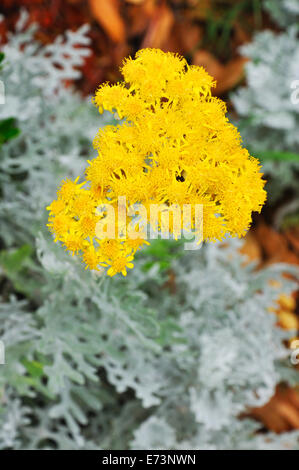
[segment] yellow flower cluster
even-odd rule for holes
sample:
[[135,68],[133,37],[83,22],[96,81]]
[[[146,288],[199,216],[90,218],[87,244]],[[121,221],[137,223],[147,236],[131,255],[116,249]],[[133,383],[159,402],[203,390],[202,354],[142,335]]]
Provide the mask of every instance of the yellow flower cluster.
[[[80,255],[88,268],[95,269],[106,267],[109,276],[120,272],[126,276],[126,268],[131,268],[135,252],[146,242],[145,236],[140,235],[133,238],[109,237],[98,239],[96,230],[97,222],[109,219],[107,212],[99,212],[98,207],[103,204],[117,205],[119,197],[125,197],[127,207],[137,203],[142,204],[148,212],[152,204],[178,205],[191,204],[203,204],[203,240],[223,239],[226,234],[241,236],[245,234],[251,222],[252,211],[260,211],[266,196],[259,164],[242,146],[239,132],[226,118],[226,107],[223,101],[211,96],[211,87],[216,86],[213,78],[201,67],[188,65],[185,59],[177,55],[156,49],[143,49],[137,53],[135,59],[126,59],[121,69],[125,83],[101,85],[95,95],[94,102],[101,114],[104,109],[116,114],[122,120],[121,124],[101,128],[93,141],[99,155],[88,163],[85,182],[65,180],[58,191],[58,197],[50,206],[49,228],[69,252]],[[195,227],[194,215],[191,226]]]

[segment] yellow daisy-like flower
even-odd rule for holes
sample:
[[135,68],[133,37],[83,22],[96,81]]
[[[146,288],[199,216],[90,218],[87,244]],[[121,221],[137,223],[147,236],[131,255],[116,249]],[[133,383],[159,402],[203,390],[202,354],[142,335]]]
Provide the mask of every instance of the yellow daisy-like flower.
[[98,252],[97,251],[94,247],[93,245],[88,245],[83,251],[83,255],[82,257],[87,269],[88,268],[92,270],[98,270],[99,260]]
[[72,255],[77,254],[84,248],[84,242],[82,238],[75,233],[67,233],[64,237],[63,244],[65,246],[66,250],[72,253]]
[[115,259],[113,261],[110,268],[108,269],[107,274],[112,277],[113,276],[118,273],[122,273],[125,277],[127,274],[126,268],[132,268],[135,266],[134,265],[131,261],[134,259],[133,256],[128,256],[122,255],[120,256],[119,256]]
[[[134,211],[124,220],[120,218],[118,202],[120,198],[125,198],[122,209],[142,205],[144,209],[142,216],[150,220],[149,213],[152,205],[164,205],[164,213],[169,219],[159,216],[157,226],[162,231],[169,230],[175,238],[179,238],[181,229],[198,230],[196,210],[192,212],[189,221],[184,213],[179,226],[173,207],[189,205],[202,205],[203,240],[221,240],[227,235],[243,237],[250,225],[253,211],[260,211],[266,199],[266,195],[259,162],[243,147],[238,130],[227,120],[225,103],[210,94],[216,82],[202,67],[190,66],[183,57],[156,49],[139,50],[134,59],[125,59],[121,69],[124,79],[123,83],[101,85],[95,94],[94,103],[101,113],[105,110],[118,114],[123,123],[100,129],[94,140],[94,147],[99,152],[96,158],[88,162],[84,182],[64,180],[58,190],[57,199],[49,205],[49,227],[55,236],[72,254],[79,254],[88,269],[96,269],[103,265],[110,277],[118,273],[127,274],[127,268],[132,268],[134,255],[142,246],[148,243],[143,235],[131,238],[126,236],[130,231],[129,225],[135,220]],[[102,204],[114,208],[116,216],[108,209],[99,214],[98,209]],[[106,226],[115,221],[115,230],[105,233]]]

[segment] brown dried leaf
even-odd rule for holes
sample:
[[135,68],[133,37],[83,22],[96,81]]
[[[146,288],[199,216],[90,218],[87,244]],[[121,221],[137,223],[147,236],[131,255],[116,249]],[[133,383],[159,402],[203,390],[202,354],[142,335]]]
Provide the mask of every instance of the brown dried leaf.
[[281,400],[277,402],[276,408],[278,413],[288,422],[292,429],[299,429],[299,410],[292,405],[292,404],[285,401]]
[[124,23],[119,11],[119,4],[118,0],[89,0],[90,9],[94,17],[100,24],[109,36],[114,42],[123,42],[125,39],[125,28]]
[[172,35],[177,35],[181,46],[180,48],[183,54],[192,52],[194,49],[200,42],[203,36],[203,30],[199,25],[185,19],[183,22],[177,23],[173,29]]
[[221,76],[223,72],[223,65],[209,52],[205,50],[199,50],[194,53],[192,64],[193,63],[195,65],[202,66],[206,69],[209,74],[218,81],[219,77],[221,77]]
[[243,57],[239,57],[230,61],[230,62],[225,65],[221,64],[219,60],[214,57],[211,53],[205,50],[198,50],[193,57],[193,64],[203,66],[208,72],[208,73],[214,77],[217,83],[215,91],[216,94],[221,94],[229,90],[235,86],[243,77],[244,73],[244,64],[246,63],[247,59]]
[[293,250],[289,247],[287,239],[283,234],[277,232],[273,228],[269,226],[264,223],[260,223],[255,230],[255,235],[257,239],[263,250],[266,260],[266,264],[275,263],[282,263],[299,264],[299,258]]
[[275,257],[276,258],[281,258],[287,250],[287,241],[280,233],[276,232],[273,228],[269,226],[264,223],[260,223],[255,230],[255,234],[260,244],[261,245],[266,256],[269,258]]
[[281,310],[282,311],[279,311],[277,315],[278,315],[279,324],[283,329],[290,330],[298,330],[299,326],[299,319],[297,315],[296,314],[289,311],[285,311]]
[[261,247],[260,246],[256,239],[256,238],[252,232],[248,232],[246,236],[242,247],[240,251],[241,253],[246,255],[247,256],[249,261],[261,261],[262,257]]
[[174,17],[172,12],[167,5],[163,3],[163,4],[157,7],[152,15],[148,28],[142,43],[141,48],[149,47],[158,48],[163,48],[170,34],[172,27],[174,23]]
[[150,20],[150,16],[145,6],[142,4],[141,6],[137,5],[133,5],[128,8],[128,19],[129,23],[128,34],[129,37],[134,37],[134,36],[143,34],[147,28]]
[[296,253],[297,252],[299,255],[299,227],[296,227],[296,228],[288,230],[289,231],[285,232],[285,235],[290,244]]
[[217,94],[221,94],[233,88],[243,79],[244,75],[244,66],[247,61],[247,59],[243,57],[239,57],[232,60],[227,64],[223,68],[221,76],[217,79],[216,92]]
[[278,433],[294,429],[299,429],[299,396],[297,391],[290,388],[278,387],[276,393],[268,403],[262,407],[253,409],[251,413],[253,417],[263,422],[266,427],[271,430]]
[[125,0],[126,2],[127,3],[132,4],[139,5],[145,2],[145,0]]
[[249,31],[244,29],[243,25],[237,21],[234,24],[234,42],[235,46],[239,47],[241,45],[251,42],[252,35]]

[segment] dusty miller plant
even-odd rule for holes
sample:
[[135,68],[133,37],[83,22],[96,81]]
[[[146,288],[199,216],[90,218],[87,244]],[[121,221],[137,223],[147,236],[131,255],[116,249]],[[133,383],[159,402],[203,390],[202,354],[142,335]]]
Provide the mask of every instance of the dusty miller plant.
[[[287,266],[275,266],[259,271],[251,264],[246,265],[239,252],[240,242],[230,241],[225,245],[211,244],[195,252],[183,252],[182,245],[158,240],[136,262],[136,266],[127,278],[105,278],[84,270],[81,264],[54,243],[45,227],[45,207],[53,197],[59,178],[79,173],[91,151],[90,141],[99,120],[92,107],[71,90],[66,90],[60,80],[77,78],[73,67],[79,65],[88,52],[88,40],[85,27],[68,35],[53,46],[43,47],[33,40],[34,29],[24,29],[21,23],[4,48],[5,58],[1,78],[6,86],[6,104],[0,107],[0,120],[13,117],[21,134],[2,145],[0,157],[1,175],[0,336],[6,347],[6,365],[0,365],[0,449],[120,449],[133,448],[158,449],[297,448],[298,434],[290,433],[279,436],[259,433],[260,424],[242,416],[250,407],[264,405],[273,394],[277,383],[282,380],[292,382],[299,379],[289,360],[289,352],[282,341],[287,337],[276,325],[276,317],[268,312],[281,291],[287,293],[293,289],[293,283],[282,277],[282,272],[292,270]],[[62,57],[64,69],[56,68]]]
[[286,27],[293,23],[299,23],[299,5],[297,0],[265,0],[263,2],[265,10],[267,10],[272,18],[282,27]]
[[298,134],[299,116],[299,105],[292,101],[291,96],[294,91],[292,84],[299,79],[299,53],[298,28],[295,24],[299,14],[298,3],[287,0],[283,2],[272,0],[264,3],[274,18],[285,19],[289,16],[283,25],[288,26],[284,32],[278,33],[266,30],[256,34],[252,43],[241,47],[241,53],[251,60],[245,65],[247,86],[239,88],[233,95],[233,103],[240,118],[239,124],[241,133],[244,140],[251,148],[258,158],[260,152],[281,152],[281,161],[266,161],[264,167],[266,174],[271,176],[271,180],[266,188],[269,192],[270,202],[276,200],[287,189],[293,189],[295,196],[299,196],[297,181],[299,170],[299,164],[294,155],[289,161],[284,153],[299,154],[299,138]]

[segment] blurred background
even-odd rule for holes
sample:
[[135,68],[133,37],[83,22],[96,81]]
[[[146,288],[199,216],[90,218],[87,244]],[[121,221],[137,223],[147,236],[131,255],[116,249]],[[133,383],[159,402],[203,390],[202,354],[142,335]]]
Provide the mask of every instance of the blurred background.
[[[134,54],[140,48],[151,47],[183,54],[190,64],[203,65],[218,82],[214,93],[226,101],[230,118],[238,127],[246,145],[254,156],[260,159],[264,169],[268,199],[262,213],[254,218],[252,227],[241,250],[261,268],[281,262],[299,266],[299,91],[299,43],[298,38],[299,4],[297,0],[86,0],[2,0],[0,10],[3,20],[0,24],[0,35],[4,46],[9,39],[9,32],[14,31],[22,8],[27,9],[26,25],[37,24],[33,38],[48,47],[67,31],[75,31],[87,23],[90,53],[74,66],[81,73],[64,79],[65,88],[75,87],[78,94],[89,99],[99,84],[106,81],[116,82],[121,79],[119,68],[124,57]],[[295,387],[279,386],[273,399],[265,406],[251,411],[251,415],[263,423],[267,429],[280,432],[299,428],[299,396]],[[295,290],[291,294],[281,295],[274,313],[280,326],[286,330],[299,331],[299,292]],[[2,122],[2,142],[7,142],[17,131],[12,122]],[[2,256],[0,263],[5,270],[7,259]],[[9,119],[9,111],[4,118]]]
[[98,84],[106,80],[115,81],[120,80],[119,67],[123,58],[134,54],[139,48],[151,47],[183,54],[191,64],[204,65],[218,81],[216,94],[226,94],[243,80],[246,58],[240,55],[239,47],[251,41],[253,34],[257,31],[267,28],[278,31],[278,27],[263,9],[261,1],[243,0],[239,1],[231,0],[91,0],[84,1],[78,0],[52,0],[48,1],[36,0],[29,1],[3,0],[0,9],[6,20],[2,27],[2,35],[14,25],[18,17],[20,7],[25,7],[29,13],[29,21],[38,23],[39,29],[37,36],[43,43],[49,43],[58,35],[69,29],[74,29],[84,24],[90,25],[89,35],[92,40],[92,53],[82,68],[84,77],[79,85],[82,93],[93,93]]

